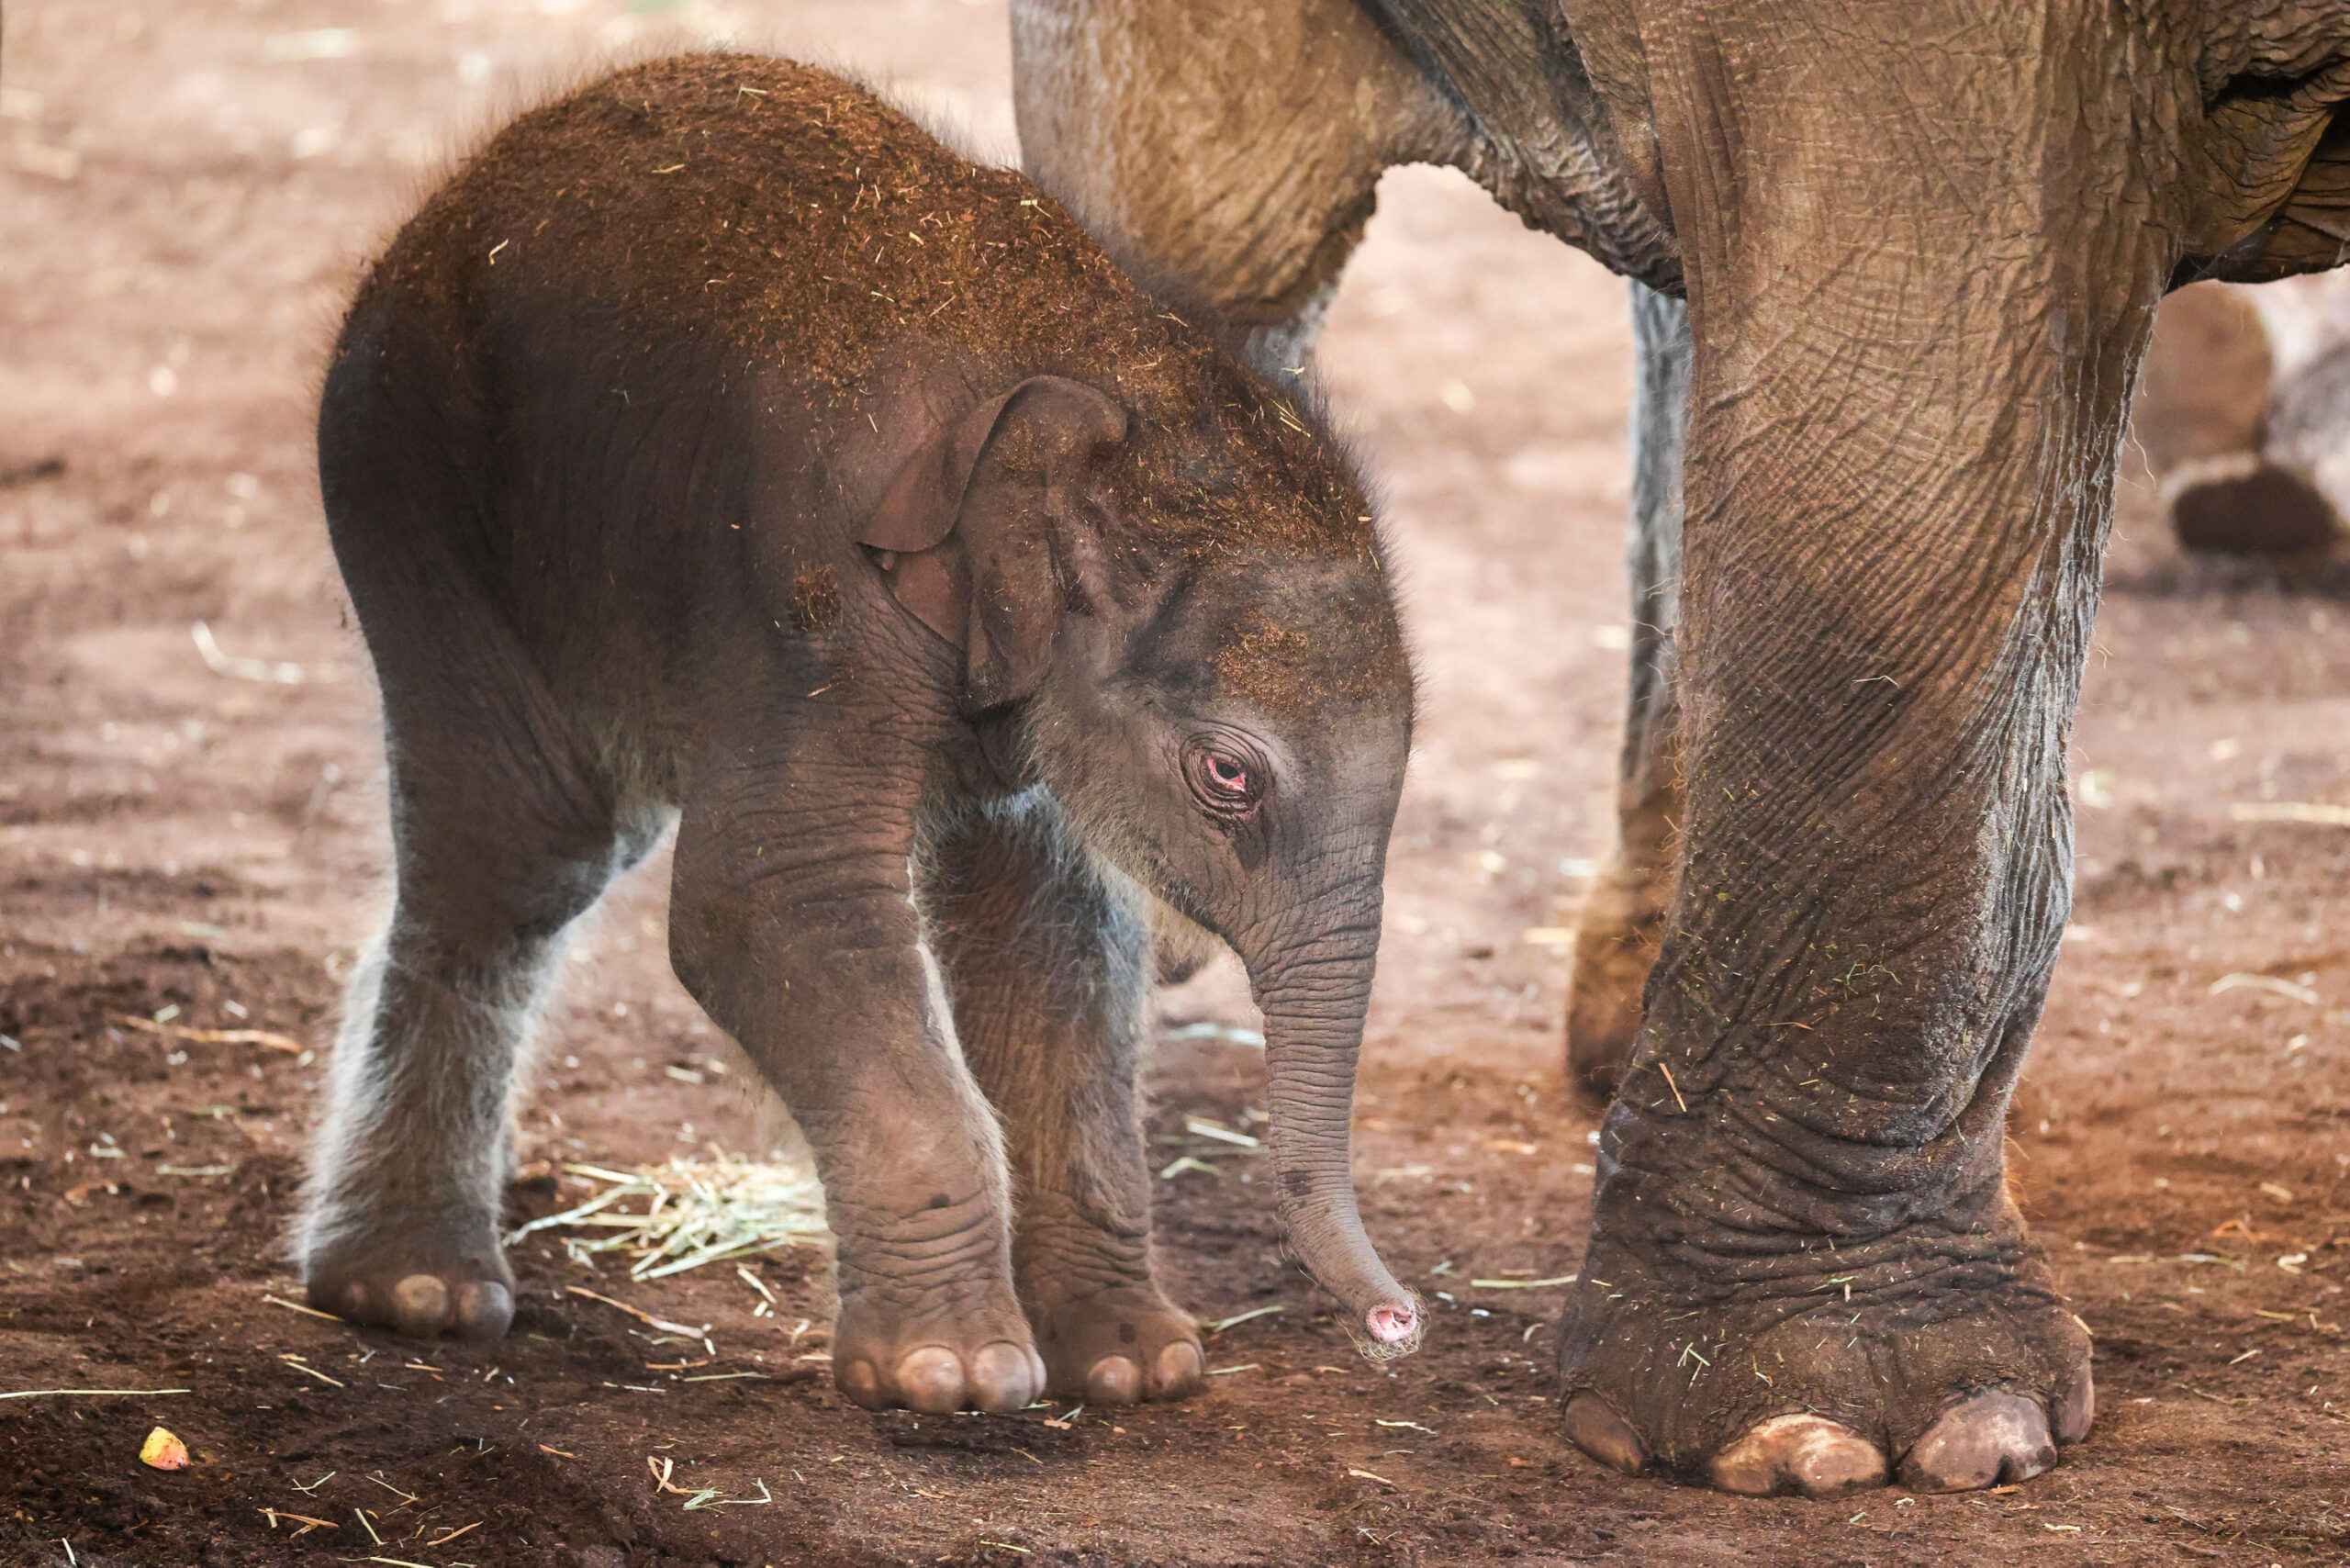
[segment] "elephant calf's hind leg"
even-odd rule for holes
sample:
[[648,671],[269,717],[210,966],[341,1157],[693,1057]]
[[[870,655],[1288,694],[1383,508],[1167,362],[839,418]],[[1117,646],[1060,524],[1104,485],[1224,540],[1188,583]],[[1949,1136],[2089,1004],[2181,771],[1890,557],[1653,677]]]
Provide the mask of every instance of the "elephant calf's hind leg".
[[397,901],[389,926],[362,961],[347,994],[298,1246],[308,1297],[320,1310],[413,1334],[496,1338],[512,1317],[511,1277],[497,1239],[502,1188],[510,1166],[509,1100],[529,1025],[569,922],[592,903],[620,861],[610,815],[555,763],[509,744],[530,726],[485,732],[492,714],[473,705],[427,708],[387,679],[397,852]]

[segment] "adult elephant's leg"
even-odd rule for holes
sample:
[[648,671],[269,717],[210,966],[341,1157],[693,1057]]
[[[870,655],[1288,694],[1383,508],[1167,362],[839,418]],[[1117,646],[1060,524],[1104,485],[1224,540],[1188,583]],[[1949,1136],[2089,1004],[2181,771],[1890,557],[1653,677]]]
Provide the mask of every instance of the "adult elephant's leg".
[[1343,267],[1372,214],[1379,174],[1397,162],[1449,160],[1463,141],[1452,112],[1356,0],[1013,0],[1012,17],[1016,115],[1028,171],[1127,263],[1245,331],[1250,358],[1275,378],[1300,376]]
[[[1629,1470],[1654,1463],[1735,1490],[1820,1493],[1881,1482],[1955,1489],[2018,1479],[2084,1434],[2091,1416],[2089,1343],[2057,1292],[2009,1194],[2003,1170],[2003,1121],[2034,1027],[2069,906],[2071,814],[2064,791],[2071,719],[2092,621],[2127,384],[2174,259],[2135,180],[2143,162],[2129,106],[2095,89],[2127,79],[2130,40],[2108,35],[2099,10],[1841,10],[1834,30],[1755,26],[1733,37],[1711,28],[1753,14],[1693,8],[1663,17],[1647,57],[1664,176],[1686,266],[1694,353],[1678,652],[1686,812],[1680,871],[1634,1057],[1604,1131],[1589,1252],[1561,1331],[1569,1432],[1590,1452]],[[1870,113],[1838,114],[1851,82],[1871,80]],[[2121,78],[2063,62],[2121,61]]]
[[1632,419],[1633,468],[1628,551],[1630,599],[1629,695],[1617,792],[1618,838],[1580,922],[1566,1020],[1570,1077],[1597,1095],[1613,1093],[1640,1024],[1643,987],[1658,949],[1673,885],[1682,806],[1679,714],[1673,682],[1673,648],[1680,588],[1684,456],[1691,349],[1685,304],[1634,282],[1630,286],[1637,373]]
[[1002,1120],[1018,1208],[1013,1244],[1013,1273],[1053,1393],[1095,1404],[1125,1404],[1192,1393],[1204,1373],[1198,1326],[1162,1294],[1151,1275],[1150,1182],[1137,1115],[1136,1087],[1149,983],[1149,935],[1140,889],[1101,873],[1049,798],[1035,794],[967,813],[938,834],[924,889],[931,939],[946,972],[963,1054]]

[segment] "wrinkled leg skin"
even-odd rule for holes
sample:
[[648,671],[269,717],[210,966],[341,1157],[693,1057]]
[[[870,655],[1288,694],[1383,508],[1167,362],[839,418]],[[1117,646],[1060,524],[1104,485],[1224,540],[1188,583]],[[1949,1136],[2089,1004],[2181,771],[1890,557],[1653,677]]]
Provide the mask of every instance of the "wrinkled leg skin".
[[1658,949],[1673,888],[1683,811],[1678,708],[1673,676],[1673,643],[1680,586],[1683,504],[1682,475],[1691,350],[1685,305],[1635,282],[1629,287],[1637,368],[1631,425],[1633,468],[1628,549],[1631,626],[1628,702],[1617,792],[1618,840],[1580,918],[1570,982],[1566,1028],[1569,1080],[1603,1103],[1615,1092],[1641,1021],[1645,983]]
[[1195,1392],[1205,1370],[1197,1324],[1166,1299],[1151,1275],[1148,1174],[1137,1116],[1136,1079],[1146,1025],[1151,948],[1144,896],[1127,880],[1092,864],[1049,798],[1037,793],[969,813],[940,831],[926,880],[931,935],[946,973],[964,1055],[1003,1122],[1017,1200],[1013,1254],[1017,1290],[1046,1367],[1048,1392],[1091,1405],[1128,1405]]
[[465,790],[464,805],[419,805],[433,790],[414,781],[415,762],[395,760],[396,788],[413,814],[401,836],[397,902],[389,925],[362,956],[347,991],[297,1249],[310,1305],[342,1317],[420,1337],[500,1338],[513,1316],[512,1278],[497,1238],[505,1184],[511,1175],[510,1101],[534,1012],[561,948],[560,932],[619,867],[609,833],[574,823],[562,844],[528,844],[529,824],[506,814],[513,806]]
[[[2042,157],[2041,124],[2119,139],[2118,109],[2076,97],[2022,105],[1969,99],[1963,61],[1903,42],[1974,17],[1997,59],[2056,48],[2099,59],[2118,47],[2101,10],[2066,13],[2080,36],[2041,39],[2025,13],[1927,5],[1892,33],[1844,40],[1718,25],[1732,13],[1686,6],[1645,35],[1663,185],[1685,256],[1692,362],[1676,666],[1685,801],[1678,873],[1631,1062],[1602,1127],[1589,1246],[1561,1324],[1559,1360],[1567,1432],[1589,1454],[1625,1472],[1673,1474],[1739,1493],[1830,1495],[1893,1480],[1919,1490],[1973,1489],[2037,1474],[2087,1432],[2094,1408],[2089,1338],[2059,1294],[2005,1182],[2003,1126],[2069,914],[2073,848],[2065,759],[2094,613],[2128,386],[2175,260],[2161,235],[2093,193],[2098,164]],[[2019,271],[2045,283],[2029,319],[1911,318],[1888,300],[1955,300],[1984,286],[1979,236],[2018,235]],[[1807,205],[1806,171],[1874,148],[1901,149],[1877,162],[1871,231],[1902,235],[1900,246],[1858,245],[1846,220]],[[1838,127],[1830,153],[1790,108],[1825,81],[1867,71],[1882,105],[1937,105]],[[1938,169],[2033,167],[2049,183],[1981,206],[1944,200]],[[2040,248],[2100,258],[2094,273],[2045,265]]]
[[710,1015],[743,1044],[808,1137],[834,1237],[838,1303],[832,1350],[835,1384],[857,1405],[944,1414],[968,1407],[997,1414],[1024,1408],[1044,1393],[1047,1373],[1013,1284],[1013,1192],[1002,1130],[957,1041],[945,976],[922,938],[919,871],[937,852],[922,824],[922,737],[912,725],[883,734],[845,709],[811,712],[779,751],[765,715],[744,714],[742,733],[722,735],[692,776],[678,834],[670,928],[672,966]]
[[455,570],[421,542],[397,559],[385,542],[431,537],[384,509],[453,500],[453,490],[435,498],[427,474],[399,483],[338,465],[330,449],[322,466],[345,574],[370,633],[381,682],[391,789],[397,894],[389,924],[360,959],[347,991],[295,1249],[311,1305],[342,1317],[417,1336],[501,1337],[513,1316],[512,1280],[497,1236],[504,1185],[511,1170],[509,1109],[518,1065],[565,927],[593,902],[615,870],[643,853],[650,829],[617,833],[612,803],[522,654],[485,607],[427,599],[420,584]]

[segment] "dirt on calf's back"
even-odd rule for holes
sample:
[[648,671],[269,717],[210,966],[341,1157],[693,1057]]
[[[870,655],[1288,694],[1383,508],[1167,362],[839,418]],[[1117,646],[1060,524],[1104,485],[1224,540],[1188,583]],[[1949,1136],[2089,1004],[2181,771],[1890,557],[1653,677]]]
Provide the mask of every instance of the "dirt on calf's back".
[[[1367,559],[1375,547],[1356,487],[1312,420],[1137,286],[1058,205],[1018,172],[971,164],[902,113],[855,84],[794,62],[750,55],[699,54],[660,60],[614,73],[520,117],[469,159],[402,231],[363,284],[353,319],[389,290],[406,294],[465,341],[486,294],[546,288],[570,311],[604,313],[653,342],[705,337],[722,375],[784,372],[803,385],[868,392],[885,355],[923,342],[1013,375],[1058,374],[1103,386],[1136,413],[1147,435],[1135,444],[1128,517],[1178,548],[1224,549],[1250,541],[1285,551]],[[1204,432],[1230,461],[1201,464],[1195,438]],[[1183,439],[1165,444],[1146,438],[1152,428]]]
[[1043,205],[1023,175],[965,162],[905,116],[852,83],[794,62],[747,56],[699,55],[664,60],[625,71],[526,116],[494,140],[450,189],[451,217],[488,244],[553,241],[563,253],[599,264],[597,274],[568,281],[612,296],[650,319],[711,327],[748,347],[790,347],[821,376],[851,381],[877,340],[924,321],[949,342],[964,322],[1021,327],[1036,336],[1023,348],[1048,353],[1068,312],[1099,301],[1112,320],[1129,312],[1124,281],[1077,226]]

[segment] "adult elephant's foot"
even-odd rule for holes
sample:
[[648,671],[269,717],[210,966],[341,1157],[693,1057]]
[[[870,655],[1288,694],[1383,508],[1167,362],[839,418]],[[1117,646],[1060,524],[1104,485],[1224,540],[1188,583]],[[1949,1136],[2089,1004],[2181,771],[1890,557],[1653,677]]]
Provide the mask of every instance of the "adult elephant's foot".
[[[2020,1480],[2051,1468],[2058,1447],[2085,1438],[2094,1412],[2089,1338],[2056,1294],[1998,1175],[1996,1129],[1984,1161],[1955,1149],[1935,1185],[1855,1195],[1805,1189],[1783,1142],[1765,1147],[1730,1109],[1708,1125],[1695,1112],[1647,1117],[1621,1103],[1608,1123],[1593,1242],[1561,1325],[1560,1360],[1567,1435],[1589,1455],[1627,1473],[1666,1473],[1740,1494],[1830,1496],[1897,1480],[1917,1491],[1964,1491]],[[1652,1086],[1674,1113],[1670,1086],[1644,1065],[1627,1095],[1640,1101]],[[1790,1138],[1776,1113],[1757,1113],[1766,1136]],[[1779,1170],[1750,1159],[1762,1146],[1782,1154]],[[1918,1173],[1894,1163],[1879,1174],[1892,1182]],[[1860,1214],[1888,1221],[1863,1231],[1848,1224]]]
[[1153,1283],[1146,1280],[1041,1299],[1035,1285],[1025,1291],[1030,1319],[1046,1371],[1046,1386],[1053,1394],[1095,1405],[1118,1406],[1183,1397],[1196,1391],[1204,1378],[1204,1361],[1198,1327],[1192,1317],[1169,1303]]
[[1915,1491],[1964,1491],[2023,1480],[2054,1465],[2057,1447],[2085,1437],[2094,1410],[2087,1337],[2037,1276],[2037,1259],[1970,1257],[1964,1239],[1915,1235],[1839,1250],[1838,1261],[1757,1279],[1746,1259],[1711,1291],[1647,1280],[1627,1256],[1587,1269],[1561,1334],[1566,1432],[1590,1456],[1626,1473],[1667,1472],[1738,1494],[1831,1496],[1898,1480]]
[[901,1406],[928,1414],[946,1414],[968,1408],[1000,1414],[1022,1409],[1044,1392],[1046,1374],[1025,1320],[1006,1285],[991,1281],[924,1287],[882,1285],[845,1288],[832,1350],[835,1383],[848,1398],[867,1409]]
[[311,1306],[352,1321],[424,1338],[450,1333],[465,1339],[490,1340],[503,1337],[513,1316],[513,1282],[489,1215],[477,1214],[354,1214],[325,1209],[309,1217],[302,1260],[306,1294]]
[[1660,946],[1668,890],[1657,879],[1618,863],[1603,873],[1578,925],[1567,1009],[1567,1048],[1569,1079],[1601,1103],[1615,1092],[1640,1026],[1645,980]]

